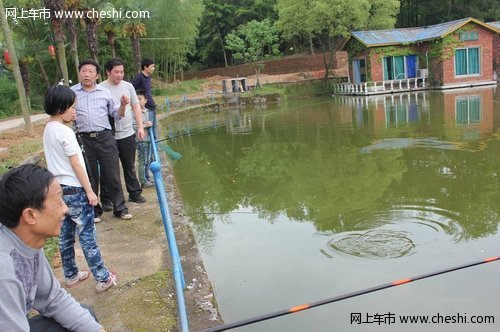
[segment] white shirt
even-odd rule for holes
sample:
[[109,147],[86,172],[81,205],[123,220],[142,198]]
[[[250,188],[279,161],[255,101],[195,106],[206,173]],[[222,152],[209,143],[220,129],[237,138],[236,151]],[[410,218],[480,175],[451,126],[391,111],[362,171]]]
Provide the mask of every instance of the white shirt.
[[54,174],[60,184],[76,187],[82,187],[70,163],[69,157],[77,155],[86,173],[85,165],[82,152],[75,135],[72,129],[62,123],[55,121],[49,121],[45,128],[43,138],[44,151],[47,163],[47,167],[50,172]]
[[131,105],[134,105],[139,103],[137,95],[134,88],[131,83],[122,80],[118,85],[114,85],[106,81],[101,82],[98,86],[103,87],[109,90],[114,98],[119,101],[124,94],[130,98],[130,103],[126,107],[125,112],[125,116],[119,121],[115,121],[115,139],[122,139],[130,136],[135,134],[132,124],[132,117],[133,119],[132,109]]

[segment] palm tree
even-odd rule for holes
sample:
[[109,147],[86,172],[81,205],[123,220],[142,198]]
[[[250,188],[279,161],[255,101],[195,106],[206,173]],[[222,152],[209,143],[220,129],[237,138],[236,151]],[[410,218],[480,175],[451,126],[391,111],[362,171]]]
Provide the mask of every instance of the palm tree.
[[53,27],[55,40],[56,44],[57,53],[57,57],[59,61],[60,68],[64,81],[64,85],[69,85],[69,79],[67,65],[67,61],[64,43],[65,36],[63,30],[63,26],[64,20],[55,16],[53,12],[64,10],[64,0],[44,0],[45,7],[49,9],[51,13],[50,19]]
[[[46,41],[46,36],[42,37],[42,33],[44,25],[43,21],[31,20],[19,20],[18,24],[13,27],[15,33],[23,38],[22,48],[19,57],[20,67],[23,78],[23,82],[26,84],[28,78],[27,74],[23,74],[23,63],[28,63],[32,62],[33,58],[37,61],[40,71],[40,73],[47,87],[50,87],[50,81],[41,56],[46,49],[47,42]],[[30,61],[26,61],[27,56],[22,56],[23,53],[29,55]],[[29,92],[27,92],[27,96],[29,96]],[[27,39],[30,42],[26,42]]]
[[98,30],[99,20],[98,18],[91,18],[87,15],[85,15],[84,19],[86,27],[87,37],[87,39],[89,50],[94,61],[99,62],[98,60],[99,48],[97,34]]
[[[66,25],[70,41],[70,50],[75,66],[76,76],[78,77],[79,58],[78,54],[77,39],[78,38],[77,27],[80,21],[72,17],[68,17],[66,20]],[[65,0],[65,10],[70,11],[74,10],[78,10],[81,6],[80,0]]]
[[33,135],[33,127],[30,118],[30,112],[26,97],[26,93],[23,86],[22,78],[18,60],[13,41],[12,32],[9,26],[5,15],[5,11],[3,3],[3,0],[0,0],[0,19],[4,36],[5,41],[7,45],[13,67],[13,71],[15,79],[20,101],[21,110],[24,118],[25,124],[25,128],[28,135]]
[[140,42],[139,38],[146,35],[146,26],[142,22],[138,21],[132,21],[126,23],[124,27],[124,34],[130,36],[134,58],[135,63],[137,72],[141,71],[140,70],[141,57]]

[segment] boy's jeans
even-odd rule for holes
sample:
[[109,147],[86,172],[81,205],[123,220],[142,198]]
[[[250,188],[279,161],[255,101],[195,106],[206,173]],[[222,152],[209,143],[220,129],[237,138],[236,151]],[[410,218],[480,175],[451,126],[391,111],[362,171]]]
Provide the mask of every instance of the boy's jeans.
[[138,159],[138,172],[139,182],[143,185],[151,180],[150,170],[151,151],[150,146],[150,142],[146,141],[137,141]]
[[96,280],[100,282],[106,282],[109,277],[109,270],[105,267],[97,241],[94,222],[94,208],[89,204],[87,196],[83,188],[62,185],[63,193],[63,199],[68,207],[67,217],[64,220],[59,238],[60,242],[59,244],[63,269],[65,277],[70,279],[76,276],[79,270],[76,263],[74,246],[75,242],[75,234],[78,233],[80,244],[90,270]]

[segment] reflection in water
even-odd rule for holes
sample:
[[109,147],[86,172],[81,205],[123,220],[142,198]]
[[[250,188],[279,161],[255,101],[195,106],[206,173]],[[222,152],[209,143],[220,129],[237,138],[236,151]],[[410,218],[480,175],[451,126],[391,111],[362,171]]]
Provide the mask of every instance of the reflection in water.
[[[335,97],[260,108],[236,109],[197,115],[187,114],[169,118],[164,125],[172,139],[168,143],[183,156],[175,166],[175,176],[209,274],[218,292],[217,298],[224,320],[230,321],[323,297],[327,288],[330,295],[365,286],[408,272],[421,273],[440,267],[445,263],[462,263],[465,257],[481,259],[481,254],[498,255],[500,239],[498,232],[500,217],[500,154],[500,113],[499,92],[490,88],[366,97]],[[307,320],[303,330],[322,331],[330,328],[320,325],[326,318]],[[298,328],[292,324],[285,327],[249,329],[253,331],[294,331]],[[451,289],[463,289],[463,285],[457,285]],[[444,307],[433,307],[437,313]],[[350,311],[363,312],[357,307]]]

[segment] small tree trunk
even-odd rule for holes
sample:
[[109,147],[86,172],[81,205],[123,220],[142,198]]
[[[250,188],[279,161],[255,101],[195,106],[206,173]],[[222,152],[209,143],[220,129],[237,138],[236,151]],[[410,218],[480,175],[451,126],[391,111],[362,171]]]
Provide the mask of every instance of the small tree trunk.
[[48,89],[49,86],[50,88],[50,83],[49,78],[45,69],[43,62],[40,57],[38,53],[36,54],[35,55],[35,59],[37,60],[40,70],[42,77]]
[[141,68],[141,52],[140,48],[139,35],[138,35],[134,33],[130,35],[131,40],[134,59],[137,72],[140,72]]
[[108,43],[110,45],[112,54],[112,58],[116,58],[115,38],[113,31],[109,30],[107,31],[106,31]]
[[[85,15],[84,19],[87,29],[86,28],[87,34],[88,46],[93,60],[99,63],[98,58],[99,51],[98,44],[97,34],[98,28],[98,22],[96,19],[90,18],[86,15]],[[89,9],[88,13],[89,15],[93,15]]]
[[222,35],[221,35],[217,21],[215,23],[219,38],[221,45],[222,50],[225,64],[225,67],[228,67],[227,57],[223,40]]
[[57,55],[59,62],[59,64],[64,81],[64,85],[69,85],[69,79],[67,65],[67,60],[65,51],[64,40],[64,33],[62,29],[62,22],[54,17],[51,19],[54,30],[54,34],[56,43]]
[[77,42],[77,36],[75,20],[72,18],[66,18],[66,23],[70,40],[70,52],[74,62],[75,68],[76,77],[78,77],[79,71],[78,69],[79,65],[79,60]]

